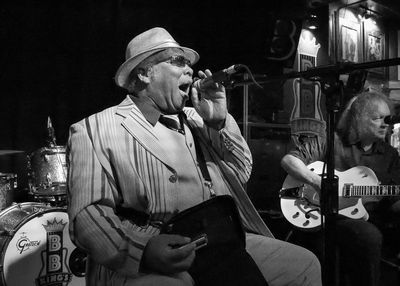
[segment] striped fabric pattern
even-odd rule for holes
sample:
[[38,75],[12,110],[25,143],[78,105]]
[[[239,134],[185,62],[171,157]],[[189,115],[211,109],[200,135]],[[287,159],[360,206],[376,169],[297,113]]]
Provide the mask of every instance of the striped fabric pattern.
[[[139,271],[140,261],[144,247],[150,238],[158,233],[158,229],[151,226],[139,226],[116,216],[114,210],[116,206],[121,206],[150,214],[154,220],[165,220],[171,216],[176,208],[178,197],[174,181],[170,178],[177,175],[172,161],[164,151],[162,144],[154,132],[152,126],[144,117],[128,96],[121,104],[104,110],[72,125],[68,142],[68,209],[71,239],[81,248],[89,253],[90,261],[95,263],[94,270],[87,274],[87,281],[101,286],[100,280],[114,271],[119,275],[134,277]],[[206,159],[210,164],[218,166],[229,189],[238,206],[245,226],[249,231],[273,237],[258,214],[244,190],[242,185],[250,178],[252,161],[250,151],[234,119],[229,114],[224,128],[220,132],[207,127],[193,108],[185,108],[188,124],[200,140]]]

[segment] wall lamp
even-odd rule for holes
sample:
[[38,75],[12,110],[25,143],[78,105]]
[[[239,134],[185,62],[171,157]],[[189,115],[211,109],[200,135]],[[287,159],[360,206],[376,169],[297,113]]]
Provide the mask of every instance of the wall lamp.
[[319,25],[318,21],[318,17],[314,14],[309,14],[305,21],[305,28],[310,30],[314,30],[318,29]]
[[365,11],[360,11],[362,12],[358,14],[358,18],[363,22],[368,20],[376,23],[375,21],[376,15],[378,15],[379,14],[375,11],[363,6],[360,6],[360,9]]

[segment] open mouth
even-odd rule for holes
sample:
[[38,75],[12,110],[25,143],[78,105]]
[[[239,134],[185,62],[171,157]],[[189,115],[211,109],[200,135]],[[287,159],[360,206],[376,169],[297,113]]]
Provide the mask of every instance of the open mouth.
[[187,96],[189,93],[190,84],[188,83],[184,84],[179,85],[179,89],[185,93]]

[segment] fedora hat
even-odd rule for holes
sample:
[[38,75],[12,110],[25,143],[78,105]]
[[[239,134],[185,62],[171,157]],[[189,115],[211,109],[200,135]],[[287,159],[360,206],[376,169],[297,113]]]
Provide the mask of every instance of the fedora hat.
[[195,51],[189,48],[180,46],[168,32],[164,28],[156,27],[144,32],[138,35],[131,40],[127,46],[125,56],[125,61],[118,69],[115,76],[115,81],[118,86],[125,88],[127,87],[127,79],[131,71],[146,58],[159,51],[169,48],[179,48],[184,51],[185,56],[193,64],[197,62],[199,58],[199,54]]

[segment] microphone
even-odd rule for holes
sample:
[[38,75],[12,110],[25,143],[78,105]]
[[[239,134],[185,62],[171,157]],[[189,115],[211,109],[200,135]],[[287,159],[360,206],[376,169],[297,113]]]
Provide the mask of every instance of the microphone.
[[386,116],[384,119],[384,121],[385,123],[390,125],[400,123],[400,115],[389,115],[391,116]]
[[237,72],[242,66],[243,65],[238,64],[237,65],[233,65],[225,69],[218,71],[214,73],[209,77],[202,79],[196,78],[195,77],[192,86],[196,88],[198,92],[203,92],[214,84],[217,83],[222,83],[227,80],[229,79],[230,75],[231,75]]

